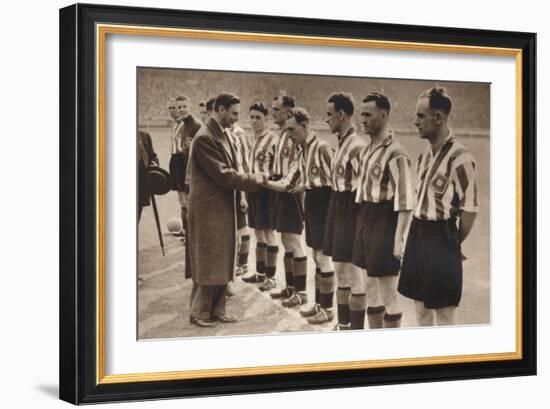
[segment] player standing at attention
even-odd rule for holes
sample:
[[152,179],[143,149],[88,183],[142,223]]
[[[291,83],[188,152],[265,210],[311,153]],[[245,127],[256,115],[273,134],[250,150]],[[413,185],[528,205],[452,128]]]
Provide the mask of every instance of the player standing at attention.
[[396,140],[388,122],[391,107],[388,98],[381,93],[373,92],[363,99],[361,107],[362,123],[366,134],[370,136],[371,141],[362,155],[360,166],[361,172],[356,197],[359,209],[355,234],[353,254],[353,263],[367,272],[367,315],[369,328],[400,327],[402,314],[397,297],[397,278],[401,265],[404,236],[414,204],[409,156],[403,146]]
[[[296,287],[305,288],[307,269],[307,258],[302,243],[302,234],[304,226],[303,193],[282,192],[273,194],[274,202],[274,220],[276,230],[281,233],[281,240],[285,251],[284,262],[286,285],[281,291],[270,294],[273,299],[282,299],[282,305],[286,307],[292,307],[307,303],[307,297],[304,292],[297,293]],[[272,114],[275,122],[280,130],[279,139],[275,158],[273,179],[278,180],[284,178],[291,180],[294,176],[290,173],[298,169],[294,164],[297,159],[297,148],[285,130],[286,121],[290,116],[290,111],[295,105],[294,99],[287,95],[280,95],[273,100],[272,107]]]
[[366,273],[352,263],[353,238],[355,234],[358,206],[355,200],[357,186],[359,181],[361,151],[366,147],[365,141],[358,135],[352,125],[352,118],[354,111],[354,103],[352,95],[348,93],[335,93],[328,99],[326,120],[331,132],[337,134],[338,140],[338,145],[331,171],[331,181],[332,191],[327,216],[323,249],[325,255],[332,257],[338,281],[337,298],[338,323],[334,330],[363,329],[366,301]]
[[[270,223],[270,190],[260,186],[258,192],[248,192],[248,216],[249,226],[254,230],[256,238],[256,272],[243,278],[244,282],[261,283],[259,289],[263,291],[269,290],[275,287],[275,279],[277,256],[279,249],[275,232]],[[277,135],[268,128],[267,122],[268,108],[261,102],[257,102],[250,106],[249,113],[250,121],[254,134],[250,155],[250,172],[265,175],[269,178],[273,175],[273,170],[278,139]]]
[[[286,131],[298,148],[299,162],[295,163],[300,166],[300,175],[292,180],[284,178],[277,182],[268,182],[268,187],[280,191],[298,191],[305,190],[305,218],[306,244],[312,248],[314,261],[316,265],[315,284],[315,301],[313,305],[299,311],[303,317],[307,317],[310,324],[320,324],[332,321],[334,315],[333,310],[334,284],[334,268],[331,258],[323,254],[323,243],[326,217],[331,194],[330,179],[331,166],[334,154],[333,150],[327,142],[319,138],[310,128],[310,115],[305,109],[296,107],[290,112],[290,117],[286,122]],[[298,294],[305,291],[305,282],[302,288],[295,281],[295,288]],[[299,175],[295,171],[292,175]]]
[[454,325],[456,321],[456,310],[461,298],[463,277],[461,244],[466,238],[472,229],[479,205],[475,170],[477,166],[472,155],[462,144],[457,141],[448,125],[449,116],[453,102],[442,88],[433,88],[422,93],[417,102],[415,123],[421,138],[429,140],[429,147],[418,157],[417,170],[419,177],[416,195],[416,204],[405,250],[398,291],[405,296],[415,301],[417,319],[420,326],[445,325]]

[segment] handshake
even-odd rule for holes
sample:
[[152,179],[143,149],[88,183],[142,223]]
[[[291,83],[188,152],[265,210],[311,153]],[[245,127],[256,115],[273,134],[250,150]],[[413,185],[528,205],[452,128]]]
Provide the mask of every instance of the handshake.
[[300,193],[304,191],[304,187],[300,185],[296,186],[293,186],[287,183],[285,179],[279,176],[272,176],[270,177],[264,174],[255,174],[257,184],[262,186],[268,189],[273,190],[277,192]]

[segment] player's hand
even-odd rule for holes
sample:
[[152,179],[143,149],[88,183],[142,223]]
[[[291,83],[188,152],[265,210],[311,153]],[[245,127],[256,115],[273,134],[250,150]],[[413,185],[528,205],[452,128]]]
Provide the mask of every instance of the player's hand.
[[403,250],[403,244],[402,240],[395,240],[394,242],[393,255],[397,260],[402,261],[404,248]]
[[267,181],[265,187],[271,190],[273,190],[277,192],[284,192],[286,191],[285,187],[281,184],[273,181]]
[[246,198],[242,197],[241,196],[240,203],[240,210],[244,213],[246,213],[248,209],[248,204]]

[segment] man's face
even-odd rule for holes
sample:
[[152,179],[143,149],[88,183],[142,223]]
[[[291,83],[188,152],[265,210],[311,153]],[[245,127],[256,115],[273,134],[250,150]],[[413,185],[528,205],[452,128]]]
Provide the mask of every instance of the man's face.
[[206,106],[199,106],[199,111],[200,117],[202,122],[205,122],[209,117],[210,116],[208,110],[207,112]]
[[289,108],[283,105],[282,100],[278,99],[273,101],[272,106],[272,114],[274,122],[282,129],[283,128],[288,117]]
[[438,126],[439,121],[438,117],[437,112],[432,110],[429,106],[429,102],[428,98],[420,98],[417,103],[416,110],[416,118],[414,124],[417,127],[419,134],[422,139],[429,139],[436,133]]
[[326,119],[325,121],[329,126],[331,132],[333,133],[337,133],[340,131],[341,123],[341,114],[338,113],[335,109],[334,103],[330,102],[327,105]]
[[168,101],[168,105],[167,107],[171,118],[175,120],[176,119],[178,118],[178,114],[176,108],[176,101],[174,100],[170,100]]
[[240,104],[233,104],[227,109],[222,106],[219,107],[220,121],[220,125],[225,128],[231,128],[239,119],[240,108]]
[[267,119],[265,114],[259,111],[254,110],[250,110],[249,114],[251,125],[254,131],[254,132],[258,133],[264,130],[266,125],[266,121]]
[[362,103],[361,108],[361,118],[363,127],[366,134],[371,135],[377,135],[387,122],[387,111],[377,107],[375,101],[370,101],[366,103]]
[[176,107],[178,118],[186,118],[190,113],[190,101],[188,100],[178,100],[180,101],[175,101],[177,102]]
[[305,141],[307,137],[307,132],[305,127],[303,124],[299,124],[294,117],[290,117],[286,122],[285,128],[289,136],[296,145],[302,145]]

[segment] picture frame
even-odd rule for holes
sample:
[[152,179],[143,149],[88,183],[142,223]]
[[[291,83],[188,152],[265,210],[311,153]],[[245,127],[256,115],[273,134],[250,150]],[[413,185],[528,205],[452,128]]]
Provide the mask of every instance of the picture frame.
[[[478,30],[265,16],[77,4],[60,10],[60,399],[76,404],[246,393],[300,390],[525,375],[536,375],[536,94],[536,34]],[[515,58],[516,156],[516,236],[515,351],[503,353],[337,362],[141,373],[106,374],[105,308],[107,288],[106,273],[106,223],[109,218],[105,204],[109,174],[105,167],[106,144],[105,109],[109,102],[106,98],[105,45],[106,37],[115,35],[176,38],[200,38],[218,41],[251,42],[258,44],[300,44],[399,51],[443,52],[484,56],[509,56]]]

